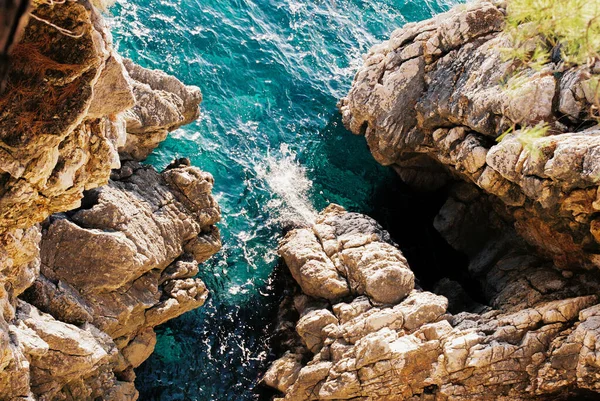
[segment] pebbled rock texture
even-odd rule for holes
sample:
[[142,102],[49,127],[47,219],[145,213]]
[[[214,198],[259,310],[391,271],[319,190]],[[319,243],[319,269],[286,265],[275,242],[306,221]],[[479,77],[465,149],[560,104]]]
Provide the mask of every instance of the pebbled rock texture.
[[302,228],[294,230],[287,234],[280,244],[279,253],[305,294],[330,300],[337,300],[352,294],[366,294],[376,303],[392,303],[403,299],[414,287],[414,276],[402,254],[394,247],[390,237],[375,221],[366,216],[355,213],[350,213],[338,205],[331,205],[320,214],[312,228]]
[[[170,131],[197,118],[201,92],[159,71],[143,69],[115,53],[106,24],[89,1],[48,2],[33,0],[30,19],[20,42],[12,46],[11,63],[0,102],[0,400],[136,400],[138,395],[134,385],[134,369],[150,355],[156,342],[153,327],[203,304],[208,294],[203,282],[195,277],[199,264],[211,257],[221,247],[217,223],[221,213],[211,193],[214,178],[180,159],[161,173],[135,162],[146,157]],[[65,36],[50,23],[72,32]]]
[[[592,270],[600,267],[599,201],[600,167],[600,129],[592,115],[598,104],[594,91],[595,74],[600,73],[600,64],[571,67],[557,60],[536,71],[514,61],[506,61],[501,49],[512,46],[510,40],[502,31],[505,15],[505,2],[479,1],[459,6],[430,20],[408,24],[392,33],[389,40],[371,49],[356,76],[347,97],[340,102],[344,123],[354,134],[364,134],[373,155],[380,164],[392,166],[406,182],[423,189],[438,188],[453,179],[461,179],[500,199],[507,209],[517,233],[562,269],[576,269],[582,266]],[[521,127],[537,125],[540,121],[550,125],[549,136],[529,139],[521,137]],[[522,77],[520,85],[506,84],[516,74]],[[517,130],[497,143],[497,138],[512,127]]]

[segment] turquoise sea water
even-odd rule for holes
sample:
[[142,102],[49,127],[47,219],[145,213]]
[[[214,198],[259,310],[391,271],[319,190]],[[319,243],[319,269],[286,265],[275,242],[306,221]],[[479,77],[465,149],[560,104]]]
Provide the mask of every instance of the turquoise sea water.
[[347,92],[363,54],[374,44],[388,37],[392,30],[410,21],[422,20],[449,8],[455,0],[119,0],[109,17],[119,52],[146,67],[161,69],[189,84],[199,85],[203,92],[202,115],[197,122],[175,132],[155,151],[148,162],[162,169],[175,157],[189,156],[193,164],[213,174],[216,181],[214,192],[222,208],[223,220],[220,224],[224,246],[221,252],[201,267],[200,275],[212,293],[206,305],[160,327],[156,352],[137,371],[141,400],[247,400],[260,399],[253,389],[269,358],[268,333],[279,301],[269,277],[277,261],[275,250],[283,222],[291,220],[311,220],[316,212],[333,201],[355,212],[374,213],[378,196],[397,180],[392,173],[376,164],[369,153],[363,138],[353,136],[342,127],[335,103]]

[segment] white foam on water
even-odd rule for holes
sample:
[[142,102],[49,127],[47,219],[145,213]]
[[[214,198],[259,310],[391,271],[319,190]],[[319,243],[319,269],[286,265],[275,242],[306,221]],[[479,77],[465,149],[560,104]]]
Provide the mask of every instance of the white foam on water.
[[293,220],[311,224],[316,220],[317,212],[310,199],[310,192],[313,183],[308,177],[306,168],[299,163],[294,152],[285,143],[280,146],[278,157],[268,153],[264,160],[256,166],[257,177],[265,181],[275,196],[265,205],[274,214],[273,218],[279,222]]

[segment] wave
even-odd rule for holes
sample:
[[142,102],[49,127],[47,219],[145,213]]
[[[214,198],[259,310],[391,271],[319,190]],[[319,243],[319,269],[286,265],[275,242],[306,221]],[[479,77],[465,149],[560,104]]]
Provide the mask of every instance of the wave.
[[308,224],[314,223],[317,213],[310,198],[310,192],[314,183],[308,177],[308,170],[298,162],[296,153],[290,149],[288,144],[284,143],[280,145],[278,157],[269,152],[263,161],[259,162],[256,167],[257,177],[265,181],[275,197],[267,202],[266,207],[270,213],[272,221],[283,224],[293,222]]

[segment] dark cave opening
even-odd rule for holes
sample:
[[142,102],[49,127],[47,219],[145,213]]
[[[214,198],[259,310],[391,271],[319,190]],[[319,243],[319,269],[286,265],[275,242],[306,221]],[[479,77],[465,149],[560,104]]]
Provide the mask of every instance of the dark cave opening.
[[596,392],[591,390],[583,389],[577,389],[569,391],[564,397],[557,397],[553,400],[557,401],[562,399],[566,401],[596,401],[600,400],[600,395]]
[[373,208],[370,215],[380,223],[389,233],[402,251],[415,275],[419,286],[425,290],[446,295],[456,289],[449,282],[457,282],[464,290],[463,299],[452,300],[449,311],[454,314],[468,309],[475,303],[487,304],[481,283],[470,275],[468,268],[469,260],[465,254],[452,248],[434,227],[433,222],[439,211],[448,198],[448,187],[434,191],[418,191],[403,182],[399,176],[395,176],[376,190],[373,199]]

